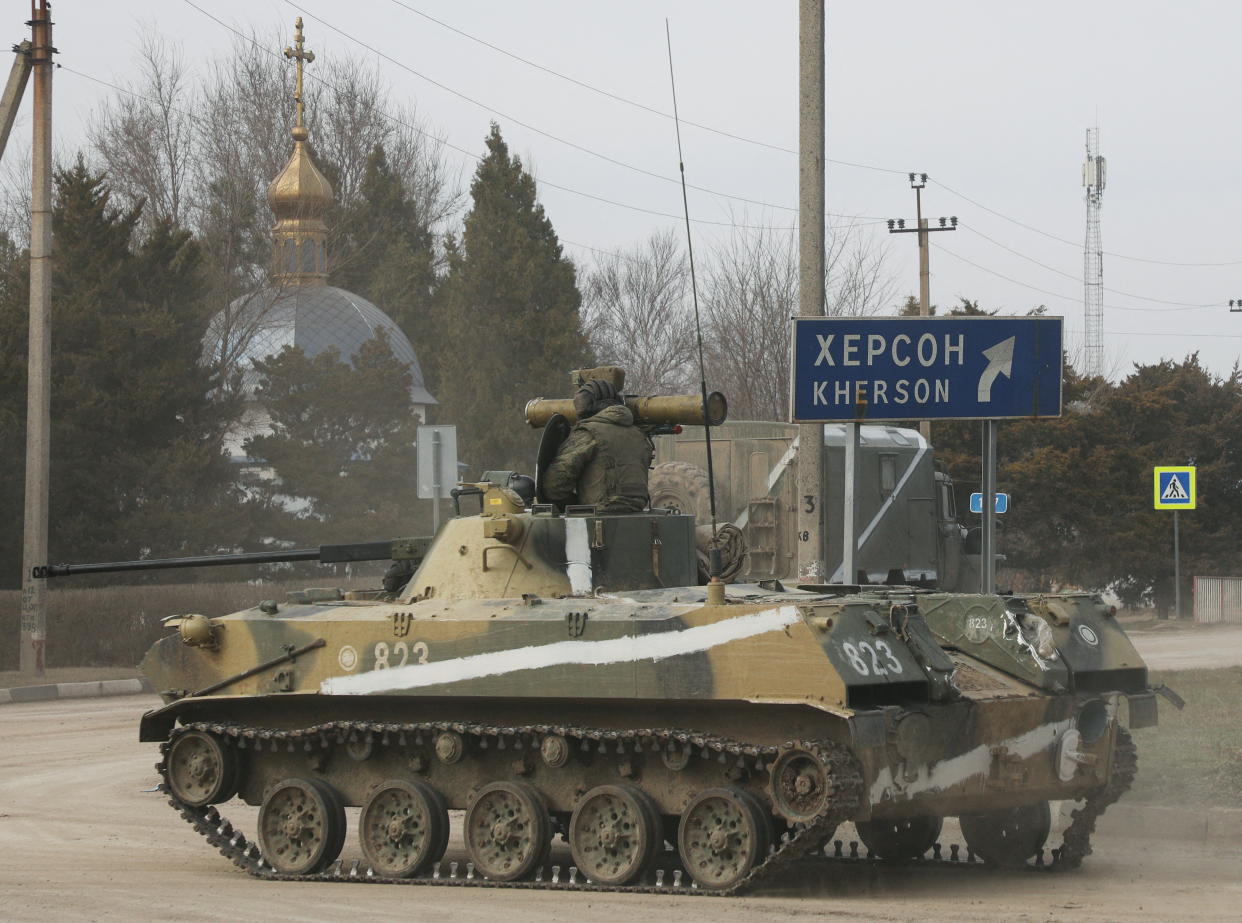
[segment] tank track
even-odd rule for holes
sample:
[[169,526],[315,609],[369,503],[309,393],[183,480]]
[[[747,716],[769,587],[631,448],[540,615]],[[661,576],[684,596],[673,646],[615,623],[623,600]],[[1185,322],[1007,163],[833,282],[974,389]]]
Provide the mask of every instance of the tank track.
[[[745,878],[728,889],[702,889],[680,871],[655,870],[653,882],[625,885],[604,885],[579,877],[576,868],[540,867],[534,880],[499,882],[475,874],[472,863],[449,862],[446,875],[438,862],[430,874],[406,878],[382,877],[356,858],[347,869],[341,859],[317,874],[293,875],[277,872],[263,859],[257,843],[248,839],[212,806],[194,807],[174,797],[165,777],[167,753],[179,735],[191,730],[212,732],[238,748],[271,749],[343,743],[353,735],[370,733],[383,745],[404,745],[407,737],[450,731],[475,737],[481,744],[513,738],[513,746],[536,746],[541,737],[555,733],[586,747],[594,745],[603,753],[612,744],[617,752],[659,750],[671,744],[696,748],[700,756],[726,762],[731,758],[765,773],[782,748],[747,744],[721,737],[674,729],[611,730],[551,725],[504,727],[458,722],[391,723],[351,721],[326,723],[298,730],[269,729],[208,722],[191,723],[178,728],[161,747],[161,761],[155,765],[171,807],[228,860],[258,879],[281,881],[303,881],[581,891],[651,893],[704,896],[732,896],[747,893],[805,862],[872,863],[885,861],[860,854],[857,842],[851,842],[846,854],[842,840],[828,841],[839,825],[854,815],[864,791],[860,765],[846,746],[826,741],[791,741],[784,746],[814,748],[830,770],[835,789],[833,799],[816,819],[787,833]],[[1033,871],[1064,871],[1078,868],[1091,850],[1089,839],[1098,817],[1130,788],[1137,771],[1137,750],[1127,730],[1119,727],[1112,780],[1088,796],[1064,832],[1061,848],[1052,851],[1052,862],[1044,863],[1043,852],[1026,867]],[[936,843],[933,857],[892,864],[970,868],[984,868],[969,851],[952,844],[950,858],[941,857],[941,844]]]

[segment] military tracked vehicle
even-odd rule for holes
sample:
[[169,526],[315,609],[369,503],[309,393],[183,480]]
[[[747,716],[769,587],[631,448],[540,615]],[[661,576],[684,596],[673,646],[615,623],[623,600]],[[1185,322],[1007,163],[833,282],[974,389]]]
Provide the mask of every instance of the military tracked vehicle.
[[[1144,664],[1107,608],[1091,595],[1012,597],[950,594],[907,587],[699,583],[694,517],[662,509],[610,516],[588,507],[554,508],[518,489],[522,480],[503,473],[458,489],[458,504],[480,505],[447,521],[427,546],[398,545],[418,566],[402,587],[366,593],[312,590],[219,618],[178,615],[141,665],[165,703],[141,718],[139,739],[159,745],[158,771],[172,807],[217,850],[253,874],[264,878],[735,894],[765,884],[796,863],[851,861],[834,832],[852,821],[872,860],[905,861],[936,852],[943,818],[959,817],[969,855],[988,864],[1073,869],[1087,854],[1095,819],[1130,786],[1137,760],[1128,728],[1154,725],[1158,711]],[[1081,802],[1059,845],[1049,844],[1050,800]],[[462,811],[465,861],[446,863],[450,811]],[[243,833],[222,815],[233,800],[258,807],[257,829]],[[549,864],[554,833],[566,837],[573,867]],[[708,422],[697,397],[685,423]]]

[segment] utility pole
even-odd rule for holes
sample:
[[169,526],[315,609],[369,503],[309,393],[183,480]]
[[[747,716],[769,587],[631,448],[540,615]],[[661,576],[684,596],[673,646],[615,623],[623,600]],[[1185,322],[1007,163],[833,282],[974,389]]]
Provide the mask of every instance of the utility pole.
[[[804,315],[825,315],[825,0],[799,0],[799,314]],[[797,458],[798,578],[800,583],[821,584],[826,580],[823,497],[824,424],[799,425],[799,450]]]
[[0,157],[2,157],[27,84],[31,68],[31,42],[27,40],[14,47],[15,58],[0,101]]
[[[888,219],[887,224],[890,233],[918,233],[920,281],[920,317],[930,317],[930,290],[929,245],[928,234],[933,231],[955,231],[957,227],[957,217],[939,217],[939,227],[929,227],[928,220],[922,216],[921,193],[926,184],[928,177],[927,173],[909,173],[909,183],[916,193],[916,228],[905,228],[905,219]],[[920,422],[920,431],[926,441],[930,442],[930,422],[925,420]]]
[[50,442],[50,360],[52,256],[52,167],[51,144],[52,106],[52,24],[47,0],[32,0],[30,61],[33,72],[33,118],[28,380],[22,596],[20,628],[19,668],[23,674],[41,677],[45,672],[47,601],[46,581],[32,578],[33,567],[47,563],[48,543]]

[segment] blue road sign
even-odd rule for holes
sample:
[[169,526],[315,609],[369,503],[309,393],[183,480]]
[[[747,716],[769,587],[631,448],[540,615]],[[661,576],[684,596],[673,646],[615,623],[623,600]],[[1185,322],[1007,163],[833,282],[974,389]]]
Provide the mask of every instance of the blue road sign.
[[1196,473],[1196,466],[1165,466],[1153,468],[1154,509],[1195,509],[1197,504]]
[[[998,514],[1003,514],[1007,512],[1009,501],[1009,494],[1002,492],[996,492],[994,495],[994,511]],[[981,514],[983,509],[983,495],[980,491],[970,494],[969,507],[971,513]]]
[[937,419],[995,419],[1061,415],[1062,318],[1042,317],[1002,317],[858,318],[798,317],[793,319],[791,415],[794,422]]

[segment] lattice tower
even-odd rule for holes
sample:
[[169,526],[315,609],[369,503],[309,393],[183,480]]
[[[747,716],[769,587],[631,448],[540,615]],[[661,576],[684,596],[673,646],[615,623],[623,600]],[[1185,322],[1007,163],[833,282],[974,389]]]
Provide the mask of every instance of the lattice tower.
[[1099,128],[1086,129],[1086,158],[1083,168],[1083,185],[1086,189],[1086,228],[1084,252],[1084,373],[1093,376],[1104,374],[1103,337],[1103,274],[1100,217],[1101,200],[1106,178],[1106,159],[1099,155]]

